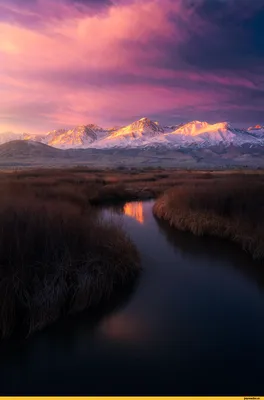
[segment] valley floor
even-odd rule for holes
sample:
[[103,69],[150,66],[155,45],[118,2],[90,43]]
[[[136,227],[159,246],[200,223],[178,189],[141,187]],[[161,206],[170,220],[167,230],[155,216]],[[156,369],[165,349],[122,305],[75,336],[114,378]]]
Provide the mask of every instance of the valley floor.
[[90,149],[78,149],[60,150],[38,143],[34,143],[19,141],[3,144],[0,148],[0,169],[5,170],[11,169],[12,170],[30,168],[67,168],[79,166],[104,169],[109,168],[113,169],[118,168],[167,168],[190,169],[200,170],[203,169],[212,170],[216,169],[220,170],[231,169],[257,169],[264,168],[263,147],[256,148],[222,147],[206,149],[193,149],[171,150],[164,148],[150,149],[110,149],[106,150]]

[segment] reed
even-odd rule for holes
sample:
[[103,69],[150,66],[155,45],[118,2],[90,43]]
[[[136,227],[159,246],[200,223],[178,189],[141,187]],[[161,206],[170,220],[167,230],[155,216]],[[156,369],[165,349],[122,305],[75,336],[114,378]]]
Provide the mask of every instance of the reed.
[[244,250],[248,252],[256,259],[264,259],[264,183],[261,177],[241,177],[224,180],[220,180],[210,179],[206,182],[177,186],[167,191],[158,199],[154,205],[153,210],[155,216],[168,221],[170,225],[180,230],[189,231],[196,235],[211,235],[229,239],[239,244]]
[[40,202],[32,197],[27,199],[7,201],[0,200],[0,209],[0,332],[3,337],[7,336],[18,330],[22,330],[28,334],[43,328],[64,315],[79,312],[88,308],[93,308],[109,300],[114,293],[135,279],[140,269],[140,261],[136,248],[119,226],[101,219],[99,214],[89,207],[83,210],[70,203],[62,202]]

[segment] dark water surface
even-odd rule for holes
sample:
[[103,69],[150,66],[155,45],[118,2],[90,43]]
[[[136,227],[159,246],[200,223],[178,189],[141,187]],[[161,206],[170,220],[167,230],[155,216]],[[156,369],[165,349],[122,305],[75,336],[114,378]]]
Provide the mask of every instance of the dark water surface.
[[86,313],[56,324],[26,340],[2,342],[0,349],[0,388],[2,394],[167,394],[175,395],[186,394],[209,394],[264,395],[264,276],[261,265],[256,264],[236,246],[217,239],[200,238],[168,228],[167,224],[157,222],[152,215],[152,202],[140,203],[129,203],[124,208],[125,215],[110,211],[105,211],[106,216],[121,220],[124,227],[138,247],[142,257],[143,273],[137,285],[118,308],[110,310],[100,317],[89,318]]

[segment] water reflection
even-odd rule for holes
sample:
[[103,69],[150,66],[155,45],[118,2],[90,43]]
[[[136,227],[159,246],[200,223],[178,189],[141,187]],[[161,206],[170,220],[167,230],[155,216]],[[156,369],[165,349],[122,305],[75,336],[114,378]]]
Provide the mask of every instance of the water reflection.
[[159,220],[155,218],[160,232],[165,236],[168,242],[172,244],[174,249],[177,254],[181,253],[182,257],[186,258],[188,257],[192,260],[196,257],[199,259],[204,259],[204,262],[213,268],[215,264],[219,264],[220,261],[223,269],[232,267],[240,272],[248,279],[252,281],[257,285],[259,289],[264,290],[264,271],[262,263],[257,261],[252,260],[252,257],[244,251],[237,245],[227,240],[211,237],[198,237],[188,232],[182,232],[172,227],[165,221]]
[[100,328],[101,332],[110,339],[121,341],[130,342],[142,342],[145,338],[149,336],[150,332],[148,332],[144,323],[139,316],[126,314],[127,313],[120,313],[109,317],[109,318],[104,320]]
[[136,220],[141,224],[145,223],[144,222],[144,221],[143,202],[133,202],[129,203],[126,203],[123,208],[123,213],[127,216],[134,218]]

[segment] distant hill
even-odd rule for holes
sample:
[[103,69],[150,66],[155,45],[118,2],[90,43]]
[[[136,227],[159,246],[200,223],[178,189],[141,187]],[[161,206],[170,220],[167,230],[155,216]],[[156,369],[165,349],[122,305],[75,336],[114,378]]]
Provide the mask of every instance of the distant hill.
[[13,158],[17,159],[22,158],[40,158],[65,157],[67,154],[62,150],[37,142],[31,141],[16,140],[0,145],[0,158],[3,162],[3,159]]
[[11,132],[2,132],[0,135],[0,144],[1,144],[16,140],[23,140],[23,134]]

